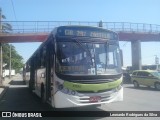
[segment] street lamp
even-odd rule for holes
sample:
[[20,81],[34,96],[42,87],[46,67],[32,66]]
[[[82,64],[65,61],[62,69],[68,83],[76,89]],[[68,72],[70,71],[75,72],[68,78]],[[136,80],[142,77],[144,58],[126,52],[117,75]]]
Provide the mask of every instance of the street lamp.
[[[3,78],[2,73],[2,44],[0,42],[0,86],[3,85],[2,76]],[[2,15],[2,11],[0,7],[0,35],[2,32],[2,25],[1,21]]]

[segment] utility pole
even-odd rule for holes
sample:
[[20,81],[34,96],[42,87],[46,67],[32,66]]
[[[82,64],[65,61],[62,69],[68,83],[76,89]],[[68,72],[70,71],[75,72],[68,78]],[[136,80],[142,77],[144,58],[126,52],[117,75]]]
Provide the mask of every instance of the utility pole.
[[3,79],[2,72],[2,65],[3,67],[2,62],[2,44],[0,42],[0,86],[4,85],[3,84],[3,82],[2,77]]
[[11,52],[12,48],[11,47],[12,47],[10,43],[10,53],[9,60],[10,60],[9,65],[9,77],[11,80],[11,71],[12,73],[11,64]]
[[[3,68],[2,62],[3,64],[2,59],[2,43],[0,43],[0,86],[4,85],[3,84],[3,82],[2,77],[3,79],[2,72],[2,66]],[[2,34],[2,21],[1,23],[2,19],[2,11],[0,7],[0,34]]]

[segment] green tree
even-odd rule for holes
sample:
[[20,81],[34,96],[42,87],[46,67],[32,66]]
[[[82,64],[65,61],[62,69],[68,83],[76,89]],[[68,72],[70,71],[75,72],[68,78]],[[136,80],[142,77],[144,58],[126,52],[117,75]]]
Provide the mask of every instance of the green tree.
[[[14,68],[16,72],[20,72],[18,71],[23,67],[23,63],[22,60],[23,60],[22,56],[19,55],[15,49],[15,48],[12,44],[11,46],[11,66],[13,70]],[[10,45],[8,44],[2,44],[3,53],[2,57],[3,55],[3,64],[7,64],[5,67],[5,69],[9,69],[9,64],[10,60],[9,56],[10,58]],[[1,32],[2,34],[5,33],[11,32],[12,31],[12,27],[9,23],[3,22],[1,21],[5,19],[6,19],[5,15],[2,14],[2,10],[0,7],[0,16]]]
[[[20,70],[23,66],[23,60],[22,56],[19,55],[15,49],[15,48],[12,44],[11,46],[11,63],[12,69],[15,69],[16,73],[20,71]],[[8,44],[4,44],[2,45],[3,51],[3,65],[4,63],[8,65],[5,66],[5,69],[9,69],[9,61],[10,63],[9,59],[10,61],[9,55],[10,57],[10,45]]]

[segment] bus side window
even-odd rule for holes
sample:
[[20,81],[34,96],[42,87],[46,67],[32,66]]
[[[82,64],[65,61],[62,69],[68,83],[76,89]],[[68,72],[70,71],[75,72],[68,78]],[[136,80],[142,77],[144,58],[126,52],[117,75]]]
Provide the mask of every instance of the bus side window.
[[41,63],[41,67],[45,67],[46,63],[46,46],[44,46],[41,51],[41,61],[40,59]]

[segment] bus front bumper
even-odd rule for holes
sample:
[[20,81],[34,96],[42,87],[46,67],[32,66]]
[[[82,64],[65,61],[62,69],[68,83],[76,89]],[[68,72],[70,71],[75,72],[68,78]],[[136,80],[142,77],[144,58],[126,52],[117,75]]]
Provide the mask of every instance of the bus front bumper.
[[[52,106],[54,106],[56,108],[61,108],[76,107],[81,106],[94,105],[105,104],[113,102],[123,101],[123,87],[121,87],[121,89],[117,91],[110,91],[99,93],[78,93],[75,95],[71,95],[60,92],[62,91],[57,91],[52,102]],[[93,99],[91,102],[91,98],[96,98],[94,99],[98,98],[96,97],[101,98],[95,101]]]

